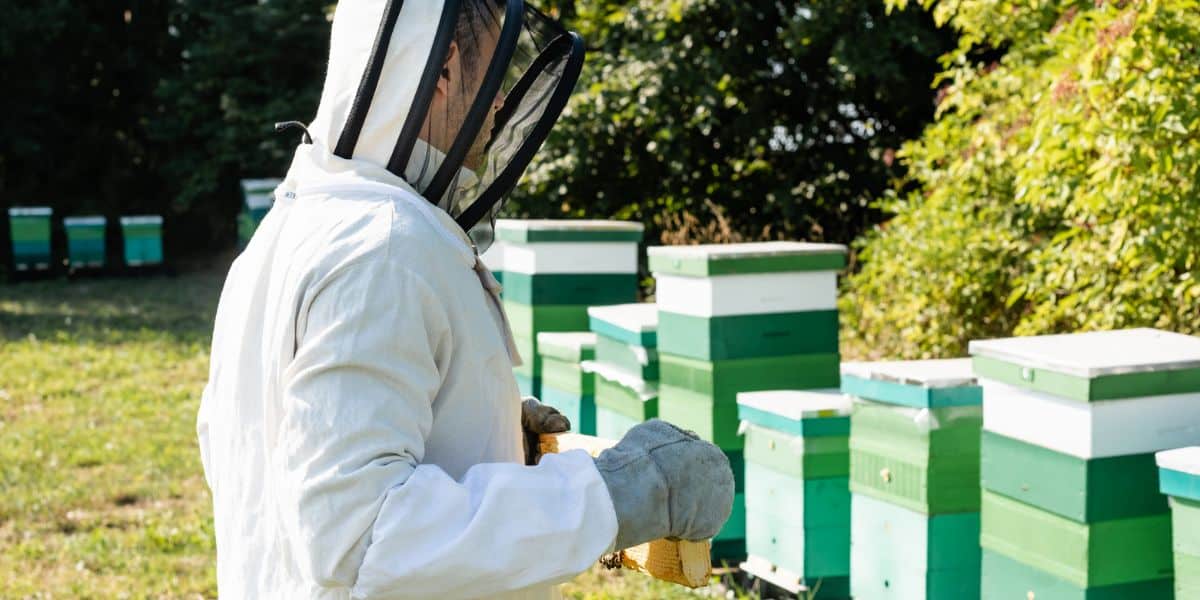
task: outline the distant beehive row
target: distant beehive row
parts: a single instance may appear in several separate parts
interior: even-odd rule
[[[12,243],[13,268],[19,273],[30,273],[50,271],[56,266],[51,235],[53,212],[50,207],[15,207],[8,210],[10,235]],[[108,222],[104,216],[73,216],[62,219],[67,242],[67,250],[64,262],[72,270],[104,268],[107,264],[106,238]],[[162,234],[162,217],[156,215],[120,216],[119,223],[123,248],[122,257],[125,267],[147,267],[161,265],[163,261]]]
[[[896,599],[1112,599],[1200,598],[1200,447],[1200,408],[1200,338],[1146,329],[972,342],[971,358],[839,364],[836,276],[844,266],[844,247],[786,242],[648,249],[648,268],[657,282],[656,302],[630,305],[641,227],[631,223],[572,221],[500,221],[497,246],[483,258],[505,283],[504,298],[527,364],[516,371],[522,390],[564,410],[580,432],[618,438],[634,424],[658,416],[695,432],[724,449],[736,472],[735,514],[713,542],[713,561],[735,564],[777,589],[824,598]]]

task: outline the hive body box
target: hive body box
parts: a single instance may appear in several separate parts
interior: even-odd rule
[[[237,217],[239,248],[245,248],[259,225],[273,205],[275,189],[283,182],[279,179],[269,178],[267,179],[246,179],[241,181],[243,196],[242,208]]]
[[[52,210],[48,207],[13,207],[8,210],[14,265],[16,271],[35,271],[48,270],[52,262],[51,239],[51,224]]]
[[[583,370],[581,362],[590,360],[594,357],[595,335],[587,332],[548,332],[538,334],[538,348],[543,364],[543,383],[540,401],[556,408],[567,417],[572,426],[572,431],[588,435],[596,435],[596,417],[594,375]]]
[[[161,216],[153,215],[121,217],[120,222],[122,229],[124,248],[124,257],[126,265],[133,267],[144,267],[161,265],[164,259],[163,250],[162,230],[163,220]]]
[[[794,242],[767,242],[741,244],[657,247],[649,249],[649,266],[656,279],[656,301],[659,313],[659,416],[694,432],[722,448],[736,463],[745,443],[739,432],[737,393],[785,389],[795,390],[836,388],[838,384],[838,323],[836,307],[837,272],[845,266],[845,246]]]
[[[643,225],[630,222],[582,220],[501,220],[496,221],[496,240],[503,245],[503,296],[505,308],[523,364],[513,370],[523,394],[541,396],[542,360],[538,352],[537,333],[588,330],[587,306],[626,303],[637,299],[637,248],[642,237]]]
[[[971,342],[974,367],[984,389],[984,431],[982,446],[982,496],[983,597],[998,598],[1013,594],[1032,594],[1039,598],[1172,598],[1171,516],[1162,497],[1148,493],[1157,475],[1153,452],[1176,446],[1200,443],[1196,404],[1200,403],[1200,339],[1149,329],[1126,330]]]
[[[105,243],[106,227],[106,219],[102,216],[85,216],[83,217],[68,217],[63,220],[68,246],[68,260],[71,269],[92,268],[100,268],[104,266],[106,259],[106,247]]]
[[[650,356],[657,358],[657,311],[653,304],[642,303],[618,304],[588,308],[589,327],[597,338],[596,360],[584,366],[597,374],[597,432],[600,437],[619,439],[634,425],[658,416],[658,392],[657,359],[651,366]]]
[[[1200,598],[1200,445],[1158,452],[1156,463],[1159,469],[1161,493],[1170,496],[1172,519],[1172,544],[1175,580],[1175,594],[1177,599]]]
[[[743,567],[755,575],[790,588],[811,590],[820,582],[819,598],[849,598],[850,565],[850,497],[847,485],[850,400],[836,392],[781,391],[739,393],[737,403],[745,437],[745,464],[746,550],[749,556]]]
[[[855,399],[851,420],[850,453],[850,488],[853,493],[851,563],[851,589],[855,597],[905,600],[978,598],[980,577],[979,514],[979,467],[982,391],[973,378],[970,359],[844,363],[841,369],[842,391]]]

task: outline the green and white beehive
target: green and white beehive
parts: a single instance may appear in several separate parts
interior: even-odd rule
[[[14,266],[17,271],[40,271],[49,269],[52,262],[51,237],[51,227],[52,209],[48,207],[14,207],[9,209],[10,230],[13,252]]]
[[[1200,445],[1158,452],[1155,459],[1159,468],[1161,492],[1170,497],[1172,516],[1172,546],[1174,562],[1175,594],[1176,599],[1200,598]]]
[[[89,268],[100,268],[104,266],[106,261],[106,219],[102,216],[79,216],[64,218],[63,222],[67,240],[69,265],[72,269]]]
[[[978,598],[980,585],[979,502],[980,431],[982,420],[982,391],[975,381],[969,359],[845,363],[841,369],[842,392],[854,398],[850,442],[850,489],[854,493],[852,515],[851,591],[855,597],[905,600]]]
[[[556,408],[567,417],[572,426],[572,431],[588,435],[596,435],[596,413],[594,375],[583,370],[582,363],[593,359],[596,335],[588,332],[544,332],[537,335],[538,349],[543,365],[543,377],[540,401]]]
[[[238,226],[239,248],[245,248],[259,225],[273,206],[275,189],[282,183],[282,179],[270,178],[262,179],[245,179],[240,182],[243,194],[243,203],[237,219]]]
[[[163,217],[156,215],[143,215],[141,216],[125,216],[120,218],[124,245],[124,256],[126,264],[131,267],[159,266],[164,262],[162,233]]]
[[[1171,518],[1166,498],[1157,493],[1155,451],[1200,443],[1200,338],[1149,329],[1126,330],[971,342],[974,370],[984,389],[984,431],[982,443],[982,500],[983,592],[985,598],[1017,593],[1043,598],[1172,598]]]
[[[590,220],[515,220],[501,219],[496,222],[496,240],[504,245],[504,304],[521,357],[531,357],[513,370],[523,394],[540,395],[542,362],[537,351],[537,334],[546,331],[580,331],[588,329],[587,307],[631,302],[637,299],[638,245],[645,229],[640,223]]]
[[[850,510],[848,436],[850,429],[850,400],[835,391],[764,391],[738,394],[736,402],[744,434],[745,483],[744,488],[746,560],[741,567],[749,573],[795,593],[815,590],[819,598],[850,598]]]
[[[658,416],[657,374],[650,369],[650,358],[654,355],[656,364],[656,343],[657,311],[653,304],[631,303],[588,308],[589,327],[596,336],[596,356],[593,362],[586,364],[585,368],[597,374],[596,414],[597,436],[609,439],[620,439],[632,426]]]
[[[795,390],[837,388],[839,381],[837,274],[845,265],[845,246],[794,242],[764,242],[740,244],[657,247],[649,249],[649,267],[656,280],[656,302],[659,312],[659,417],[693,431],[722,448],[734,463],[741,463],[743,440],[739,433],[737,393],[785,389]],[[714,557],[739,557],[737,545],[729,542],[720,549],[714,545]]]

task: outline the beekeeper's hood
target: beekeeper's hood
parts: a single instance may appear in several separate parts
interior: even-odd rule
[[[450,214],[484,248],[491,242],[491,225],[507,193],[512,189],[560,114],[580,72],[583,59],[582,39],[520,0],[342,0],[335,10],[327,78],[316,118],[309,128],[314,142],[337,157],[379,165],[408,183],[415,191]]]

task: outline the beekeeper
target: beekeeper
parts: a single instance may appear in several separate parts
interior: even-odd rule
[[[335,11],[327,78],[316,118],[309,126],[272,209],[227,276],[216,318],[209,379],[198,415],[200,451],[214,503],[219,593],[226,598],[545,598],[556,594],[552,586],[586,569],[604,553],[661,537],[701,539],[713,536],[729,516],[734,493],[731,469],[719,449],[658,420],[635,427],[617,446],[594,460],[580,451],[545,457],[535,466],[526,466],[525,432],[562,430],[566,419],[533,400],[521,402],[511,370],[518,360],[494,281],[477,256],[490,241],[494,215],[564,107],[584,60],[581,39],[519,0],[344,0]]]

